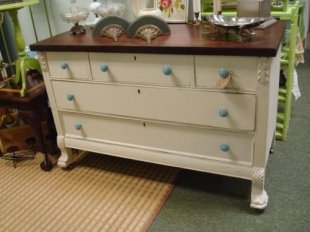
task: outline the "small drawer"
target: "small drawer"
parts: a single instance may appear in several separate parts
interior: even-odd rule
[[[253,134],[241,133],[234,133],[215,130],[165,124],[120,118],[106,117],[86,115],[73,113],[63,112],[61,116],[65,132],[65,136],[110,143],[115,143],[119,145],[142,147],[146,149],[153,149],[160,150],[164,152],[171,152],[189,156],[204,158],[249,165],[252,163],[254,138]]]
[[[232,81],[227,85],[227,89],[241,90],[252,91],[256,91],[257,77],[257,58],[251,57],[247,57],[207,56],[195,56],[196,85],[200,87],[217,88],[217,83],[223,79],[228,77],[225,75],[230,72],[231,74]]]
[[[194,90],[186,88],[170,88],[138,86],[86,83],[70,82],[64,82],[53,80],[53,87],[57,105],[59,109],[65,110],[123,116],[137,118],[146,118],[150,120],[166,121],[179,123],[192,124],[215,127],[254,131],[255,117],[256,98],[254,94],[243,94],[223,93],[215,91],[211,92],[203,90]]]
[[[93,79],[98,81],[120,83],[143,84],[170,86],[192,86],[194,83],[194,65],[193,56],[189,56],[185,55],[181,56],[172,55],[136,54],[102,53],[90,53],[90,60]]]
[[[89,62],[88,57],[88,53],[74,52],[47,52],[47,57],[50,75],[52,78],[56,78],[73,79],[71,80],[77,79],[81,80],[82,79],[87,79],[85,80],[91,79],[91,74]]]

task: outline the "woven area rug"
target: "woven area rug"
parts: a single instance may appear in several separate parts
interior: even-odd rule
[[[178,168],[168,167],[130,160],[90,153],[72,169],[66,170],[56,167],[50,172],[44,172],[40,170],[41,155],[37,155],[35,159],[17,163],[15,170],[11,161],[0,159],[0,232],[6,232],[38,232],[63,231],[67,232],[88,231],[94,232],[99,231],[146,231],[174,187],[173,183],[177,176]]]

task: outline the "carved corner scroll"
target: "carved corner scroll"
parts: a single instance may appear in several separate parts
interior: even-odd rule
[[[259,57],[258,71],[257,69],[258,77],[258,81],[262,84],[268,84],[270,82],[270,78],[271,62],[271,58],[261,57],[260,59]]]
[[[45,54],[44,52],[38,52],[38,59],[41,66],[42,71],[44,72],[48,72],[49,70],[48,71],[48,66]]]

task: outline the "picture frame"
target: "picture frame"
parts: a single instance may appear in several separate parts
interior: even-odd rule
[[[165,20],[168,23],[186,23],[188,20],[188,14],[189,0],[154,0],[154,4],[155,8],[160,10],[161,12],[161,18]]]

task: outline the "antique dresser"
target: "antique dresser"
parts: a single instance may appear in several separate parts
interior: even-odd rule
[[[268,197],[264,189],[265,170],[275,134],[280,62],[279,52],[284,23],[279,22],[267,29],[255,31],[256,35],[252,41],[243,43],[232,41],[214,41],[207,39],[204,33],[207,29],[203,26],[197,26],[181,24],[170,24],[171,34],[158,37],[149,44],[143,40],[122,36],[117,43],[107,37],[95,37],[89,32],[84,35],[74,36],[64,33],[31,45],[31,49],[39,52],[39,57],[58,134],[58,145],[61,150],[61,156],[58,161],[59,166],[66,167],[80,158],[71,149],[94,152],[183,168],[247,179],[252,181],[251,208],[264,209],[267,205]]]

